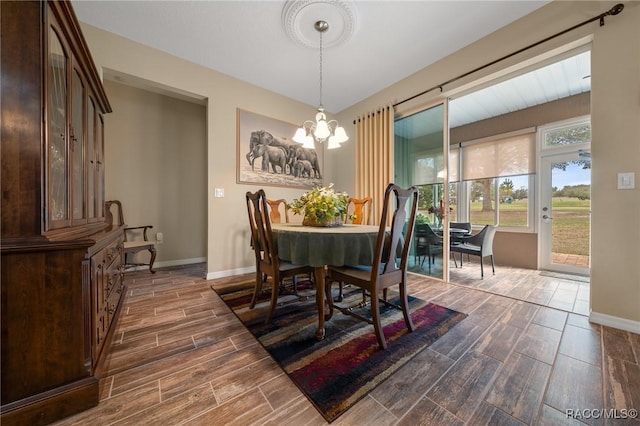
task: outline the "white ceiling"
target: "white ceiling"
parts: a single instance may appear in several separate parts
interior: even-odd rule
[[[319,53],[317,49],[306,47],[288,37],[283,25],[283,11],[288,2],[281,0],[250,1],[244,0],[227,1],[213,0],[132,1],[72,0],[73,6],[79,20],[94,26],[308,104],[316,106],[319,102]],[[323,104],[328,112],[337,113],[379,91],[546,4],[547,0],[525,1],[437,1],[433,0],[393,1],[335,1],[353,8],[355,20],[353,31],[347,41],[336,46],[325,47],[323,54]],[[314,7],[332,0],[303,0]],[[493,97],[507,102],[506,94],[494,93]],[[470,106],[465,106],[466,114],[474,115]],[[332,14],[328,14],[326,19],[331,23]],[[327,32],[325,40],[331,39]]]

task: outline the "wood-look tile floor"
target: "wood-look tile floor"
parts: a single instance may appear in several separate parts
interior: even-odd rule
[[[455,267],[454,262],[450,261],[449,278],[450,282],[528,302],[588,316],[589,312],[589,282],[587,277],[572,277],[567,274],[559,274],[555,277],[546,275],[542,271],[514,268],[496,265],[496,274],[492,274],[490,262],[486,259],[484,267],[485,271],[483,280],[481,279],[480,268],[477,257],[471,257],[470,261],[465,258],[463,266]],[[442,267],[441,258],[436,258],[436,262],[432,267],[430,274],[427,262],[421,265],[410,260],[409,270],[416,273],[438,277],[442,276]]]
[[[428,348],[424,350],[333,423],[339,425],[490,425],[639,424],[629,419],[603,419],[612,416],[622,417],[631,410],[640,408],[640,335],[588,323],[586,316],[572,312],[410,274],[409,294],[467,313],[468,317]],[[324,425],[324,419],[210,288],[212,281],[206,281],[204,264],[162,269],[154,275],[144,272],[130,272],[125,275],[128,291],[114,337],[105,377],[101,380],[101,401],[98,406],[57,423],[63,425]],[[247,275],[227,278],[223,281],[243,279]],[[511,281],[506,277],[502,285],[509,286]]]

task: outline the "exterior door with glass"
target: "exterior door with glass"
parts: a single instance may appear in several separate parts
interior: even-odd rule
[[[540,269],[588,276],[590,263],[591,161],[588,150],[581,149],[568,152],[546,155],[541,158],[540,168],[541,176],[541,192],[539,218],[540,246]]]

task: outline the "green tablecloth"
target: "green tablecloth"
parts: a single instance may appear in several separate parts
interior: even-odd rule
[[[373,258],[379,227],[375,226],[346,224],[338,227],[310,227],[297,224],[272,224],[272,228],[278,249],[278,254],[280,258],[295,264],[308,265],[315,267],[321,267],[325,265],[337,266],[350,265],[372,265]]]

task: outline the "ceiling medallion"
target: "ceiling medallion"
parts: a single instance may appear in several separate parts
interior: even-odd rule
[[[307,48],[319,49],[318,34],[314,28],[314,23],[319,20],[330,22],[331,30],[326,33],[323,42],[325,48],[341,45],[351,38],[356,28],[356,11],[354,2],[339,0],[288,0],[283,8],[282,17],[283,29],[289,38]]]

